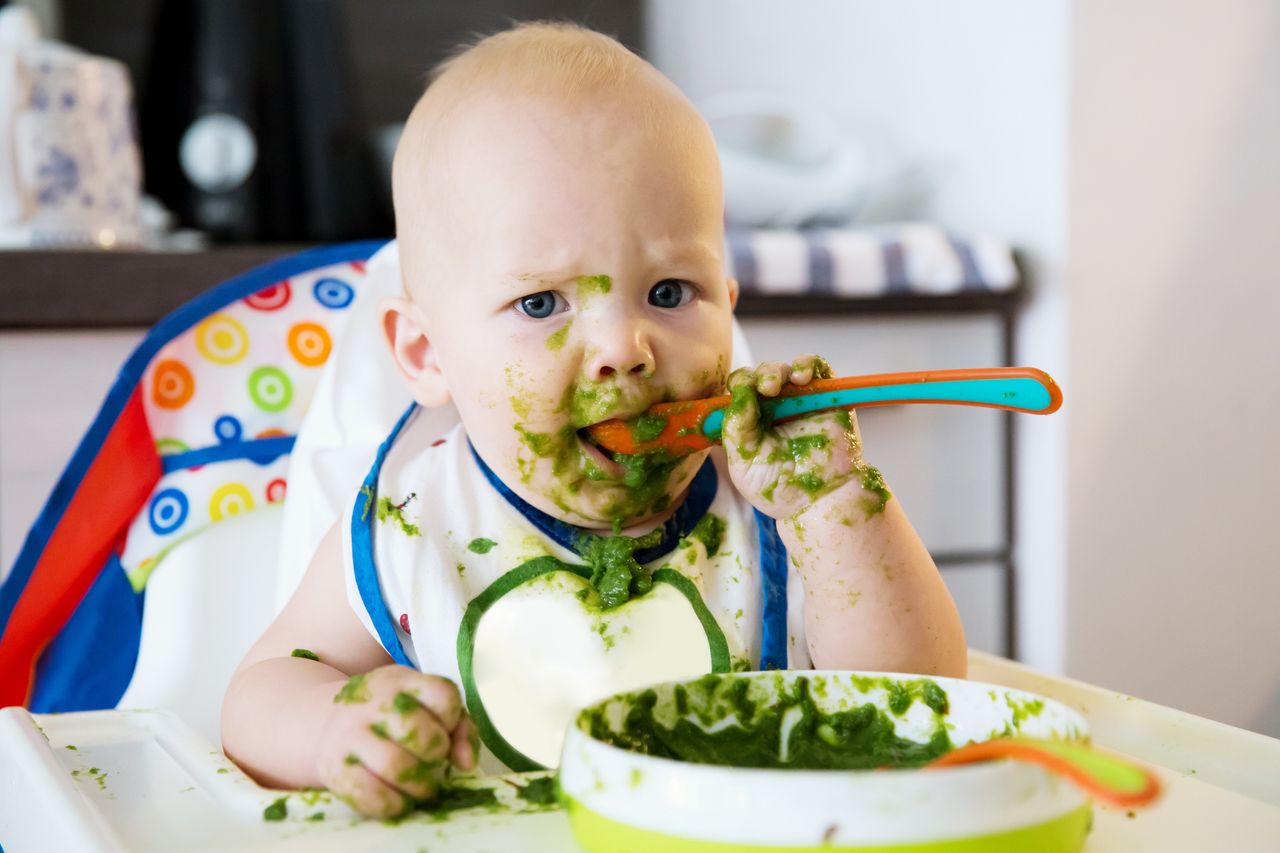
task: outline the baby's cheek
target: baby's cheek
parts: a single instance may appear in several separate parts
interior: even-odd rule
[[[668,396],[676,400],[698,399],[723,394],[728,376],[728,355],[718,355],[713,358],[703,358],[677,365],[678,371],[674,371],[674,378],[667,383]]]

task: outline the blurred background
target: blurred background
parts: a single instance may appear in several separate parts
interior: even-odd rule
[[[1273,528],[1280,506],[1280,288],[1273,249],[1280,223],[1280,4],[1269,0],[1073,1],[668,0],[429,3],[422,0],[32,0],[29,15],[0,19],[0,267],[0,573],[9,569],[27,529],[126,355],[156,318],[220,279],[307,244],[392,234],[387,176],[390,150],[429,68],[469,33],[494,31],[513,19],[568,18],[616,35],[673,79],[710,119],[724,155],[732,263],[745,292],[740,315],[756,359],[823,352],[842,374],[1022,363],[1048,370],[1065,390],[1065,408],[1048,418],[922,407],[862,415],[869,457],[882,468],[930,547],[960,605],[972,646],[1206,716],[1280,737],[1280,563]]]

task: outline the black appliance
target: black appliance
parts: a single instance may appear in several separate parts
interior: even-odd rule
[[[146,188],[177,214],[184,225],[208,231],[218,239],[245,241],[328,241],[390,233],[390,223],[378,206],[373,161],[366,128],[361,124],[339,0],[160,0],[155,15],[140,112]]]

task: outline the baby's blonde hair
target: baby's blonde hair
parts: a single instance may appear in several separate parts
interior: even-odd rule
[[[501,82],[536,91],[552,88],[571,94],[577,91],[626,82],[649,65],[612,37],[570,22],[526,22],[461,46],[434,68],[428,78],[434,88],[456,87],[463,88],[479,84]]]
[[[434,137],[451,113],[470,99],[486,92],[551,95],[567,100],[593,91],[628,88],[638,77],[647,76],[666,82],[649,64],[610,36],[568,22],[526,22],[459,47],[428,74],[429,85],[409,116],[397,153],[395,167],[402,168],[401,152],[413,152],[417,158],[429,154]]]
[[[433,184],[437,144],[451,124],[450,118],[467,104],[487,94],[515,95],[572,101],[593,96],[626,97],[636,104],[637,128],[659,125],[662,111],[648,107],[657,99],[675,99],[688,104],[679,90],[656,69],[612,37],[569,22],[525,22],[462,46],[429,73],[429,85],[410,115],[395,154],[392,176],[393,194],[398,234],[422,237]],[[412,261],[401,252],[407,275]]]

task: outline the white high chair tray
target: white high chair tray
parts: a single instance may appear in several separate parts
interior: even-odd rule
[[[278,822],[264,821],[263,809],[285,793],[259,787],[172,713],[161,711],[112,711],[33,716],[19,708],[0,709],[0,843],[6,853],[34,851],[289,850],[326,851],[350,850],[511,851],[531,852],[576,850],[564,812],[460,813],[439,821],[424,813],[394,825],[360,818],[326,794],[288,794],[288,818]],[[1041,693],[1081,710],[1090,721],[1096,743],[1156,766],[1166,790],[1156,807],[1131,815],[1097,807],[1094,827],[1085,848],[1090,853],[1149,851],[1275,851],[1280,837],[1280,741],[1066,679],[1045,676],[1000,658],[971,652],[969,677]],[[511,788],[498,780],[494,786],[508,802]],[[323,821],[305,819],[323,810]]]
[[[518,813],[458,813],[435,819],[424,813],[393,824],[364,819],[325,792],[286,792],[261,788],[170,711],[105,711],[32,716],[20,708],[0,709],[0,843],[5,853],[32,851],[274,851],[427,850],[472,851],[518,850],[533,852],[575,850],[567,821],[561,811]],[[264,808],[286,796],[287,817],[280,821],[264,820]],[[513,787],[497,782],[498,795]],[[319,812],[323,820],[307,820]]]

